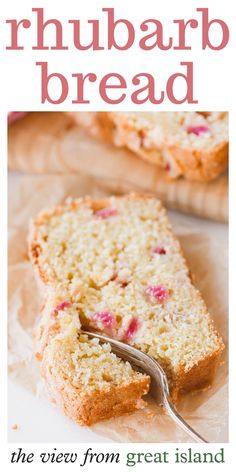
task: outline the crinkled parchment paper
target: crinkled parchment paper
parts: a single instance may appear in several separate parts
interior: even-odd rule
[[[29,219],[44,207],[49,207],[62,201],[69,195],[78,196],[88,194],[99,196],[108,195],[109,190],[92,179],[81,175],[49,175],[43,176],[37,175],[11,174],[9,180],[9,375],[33,394],[43,396],[43,390],[40,386],[39,366],[33,355],[31,332],[41,303],[27,254],[27,236]],[[214,383],[206,390],[185,396],[178,408],[188,422],[211,442],[227,441],[227,321],[227,229],[225,225],[206,221],[176,213],[170,213],[174,229],[180,240],[191,271],[194,275],[196,285],[201,290],[218,329],[223,337],[226,347],[222,364],[217,373]],[[191,441],[153,401],[149,400],[146,408],[133,414],[102,422],[91,427],[96,433],[119,442],[186,442]]]

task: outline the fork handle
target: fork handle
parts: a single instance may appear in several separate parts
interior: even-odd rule
[[[163,400],[163,404],[164,408],[169,415],[175,422],[177,424],[188,434],[197,442],[205,443],[209,443],[210,442],[205,439],[192,428],[183,418],[177,411],[167,396],[164,396]]]

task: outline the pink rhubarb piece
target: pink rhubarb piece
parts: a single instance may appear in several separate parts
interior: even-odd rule
[[[130,322],[127,329],[126,330],[123,335],[123,340],[125,340],[129,341],[133,338],[137,331],[139,327],[139,320],[137,318],[133,318]]]
[[[102,312],[97,312],[93,314],[93,320],[96,322],[101,322],[101,323],[105,328],[109,329],[113,329],[116,325],[116,321],[115,317],[111,312],[107,311],[100,311]]]
[[[101,219],[106,219],[111,217],[117,215],[118,212],[117,211],[115,208],[103,208],[103,209],[96,211],[95,216]]]
[[[58,305],[56,307],[52,313],[52,315],[50,315],[54,318],[58,316],[59,311],[63,311],[67,308],[71,306],[71,303],[67,301],[64,301],[62,302]]]
[[[150,286],[146,289],[146,293],[147,295],[155,297],[159,302],[163,302],[167,300],[169,294],[167,289],[165,287],[158,285],[156,286]]]
[[[160,246],[157,246],[151,249],[153,250],[151,252],[155,254],[164,255],[166,254],[166,251],[164,247]]]
[[[190,134],[195,134],[196,136],[200,136],[205,133],[208,132],[209,132],[209,128],[206,126],[190,126],[187,128],[187,132]]]

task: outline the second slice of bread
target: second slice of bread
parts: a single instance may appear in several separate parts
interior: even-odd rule
[[[51,402],[61,408],[65,415],[81,425],[89,425],[105,419],[132,412],[145,406],[145,401],[141,398],[149,392],[150,376],[134,371],[130,364],[117,357],[112,351],[109,343],[101,344],[96,338],[91,339],[81,332],[81,327],[77,311],[70,302],[59,302],[60,294],[52,293],[48,296],[35,329],[35,352],[37,359],[41,361],[41,372],[46,388],[47,394]]]

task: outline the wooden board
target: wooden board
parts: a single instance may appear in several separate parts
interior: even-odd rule
[[[33,173],[83,173],[94,177],[99,180],[100,184],[113,193],[121,193],[129,191],[137,191],[153,193],[161,199],[167,207],[200,216],[224,222],[228,221],[228,178],[225,174],[215,181],[210,183],[196,183],[181,179],[174,181],[167,180],[165,172],[144,161],[125,149],[117,149],[112,145],[92,138],[76,125],[70,117],[63,113],[45,112],[35,112],[29,114],[21,120],[13,124],[9,129],[8,159],[9,169],[14,170]]]

